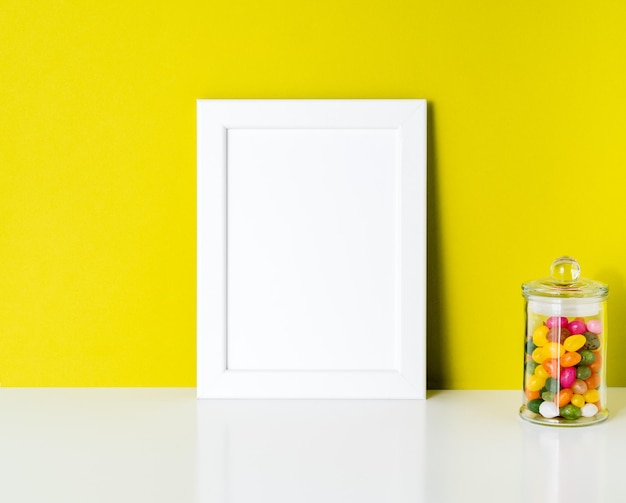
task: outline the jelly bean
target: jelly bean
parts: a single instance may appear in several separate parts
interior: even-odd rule
[[[584,321],[578,320],[574,320],[567,325],[568,330],[574,335],[577,334],[582,334],[588,330]]]
[[[546,381],[547,380],[536,375],[531,375],[528,379],[526,383],[526,386],[528,390],[533,391],[538,391],[543,388]]]
[[[591,332],[587,332],[584,334],[586,341],[584,345],[584,349],[596,350],[600,348],[601,343],[599,337],[595,334]]]
[[[602,360],[600,352],[594,352],[596,358],[594,362],[590,364],[589,363],[589,368],[594,372],[598,372],[601,368],[602,364]]]
[[[585,380],[585,382],[588,388],[588,390],[594,390],[600,386],[601,382],[601,378],[599,374],[593,374],[592,376]]]
[[[560,358],[560,365],[563,367],[572,367],[576,365],[581,362],[582,357],[579,353],[575,352],[567,352]],[[574,374],[575,376],[575,371]]]
[[[567,368],[563,368],[560,374],[560,384],[562,388],[570,388],[576,379],[576,371],[572,366]]]
[[[582,394],[573,394],[571,399],[571,403],[577,407],[582,408],[585,404],[586,402]]]
[[[532,353],[537,347],[532,340],[533,339],[529,339],[526,343],[525,348],[525,353],[531,355]]]
[[[527,401],[531,401],[535,399],[539,399],[540,397],[540,392],[538,391],[531,391],[527,389],[525,390],[525,394]]]
[[[548,342],[542,349],[545,358],[557,358],[563,356],[565,353],[565,348],[560,344],[556,342]]]
[[[600,396],[599,392],[595,389],[590,389],[592,390],[588,390],[583,396],[584,398],[587,403],[594,403],[599,401],[600,397]]]
[[[549,391],[545,391],[541,393],[541,398],[545,401],[550,401],[550,402],[554,401],[554,397],[555,395],[553,392]]]
[[[581,334],[572,335],[565,340],[563,344],[564,348],[568,351],[577,351],[582,348],[586,344],[587,340],[585,336]]]
[[[550,329],[544,325],[541,325],[534,330],[532,337],[533,343],[537,346],[544,346],[548,342],[546,337]]]
[[[590,350],[589,350],[584,349],[579,351],[580,356],[581,354],[581,359],[580,363],[583,365],[588,365],[592,363],[596,360],[596,355]]]
[[[559,409],[554,402],[545,401],[539,405],[539,412],[543,417],[548,418],[553,418],[559,415]]]
[[[590,320],[587,324],[587,330],[595,334],[599,334],[602,333],[603,328],[601,320],[597,320],[593,319],[595,320]]]
[[[560,317],[552,316],[547,319],[545,323],[548,328],[559,327],[566,327],[568,324],[568,319],[565,317]]]
[[[543,365],[537,365],[535,369],[534,374],[545,379],[546,379],[551,376],[550,374]],[[557,375],[553,376],[556,377],[556,376]]]
[[[549,342],[562,343],[571,335],[570,331],[566,328],[556,327],[552,327],[554,328],[550,329],[546,337]]]
[[[595,404],[591,403],[587,403],[587,404],[583,406],[581,410],[582,414],[582,416],[587,417],[592,417],[598,413],[598,408]]]
[[[538,347],[533,351],[532,356],[532,360],[539,364],[540,364],[547,358],[544,353],[544,348],[542,347]]]
[[[556,399],[557,403],[559,407],[563,407],[569,403],[570,403],[573,394],[571,389],[563,389],[557,394]]]
[[[527,360],[526,363],[526,373],[531,375],[535,373],[537,368],[541,366],[538,363],[533,360]]]
[[[583,395],[588,389],[588,387],[584,380],[580,379],[576,379],[572,385],[571,388],[574,393],[577,394]]]
[[[550,377],[554,378],[558,378],[560,375],[560,370],[559,361],[556,359],[550,358],[552,359],[547,359],[542,362],[542,366],[547,373],[548,373]]]
[[[592,373],[592,371],[588,366],[584,365],[581,365],[577,367],[577,378],[580,379],[585,380],[591,377]]]
[[[531,400],[527,403],[527,407],[530,411],[538,414],[539,412],[540,406],[542,402],[543,404],[543,400],[539,399],[533,399],[535,400]]]
[[[564,418],[570,420],[575,420],[580,418],[582,414],[581,409],[572,404],[568,404],[560,409],[560,415]]]
[[[545,389],[554,393],[558,392],[560,388],[559,380],[551,377],[546,379],[545,384]]]

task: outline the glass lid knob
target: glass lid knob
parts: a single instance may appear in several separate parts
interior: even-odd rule
[[[551,266],[551,276],[554,281],[559,284],[566,285],[576,282],[580,275],[580,265],[574,258],[565,256],[555,259]]]

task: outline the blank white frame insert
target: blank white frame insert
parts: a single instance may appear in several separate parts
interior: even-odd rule
[[[197,384],[198,398],[425,398],[426,358],[426,102],[422,100],[198,100],[197,287]]]

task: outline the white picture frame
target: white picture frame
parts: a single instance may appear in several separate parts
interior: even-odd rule
[[[424,399],[426,388],[426,100],[197,100],[197,398],[286,398]]]

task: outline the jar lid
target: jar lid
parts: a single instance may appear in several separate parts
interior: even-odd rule
[[[553,261],[550,271],[550,276],[522,284],[522,292],[524,297],[528,299],[534,297],[546,297],[556,299],[582,299],[587,298],[597,300],[601,300],[607,297],[608,293],[608,286],[603,283],[583,278],[580,277],[580,265],[574,258],[566,256],[562,256]]]

